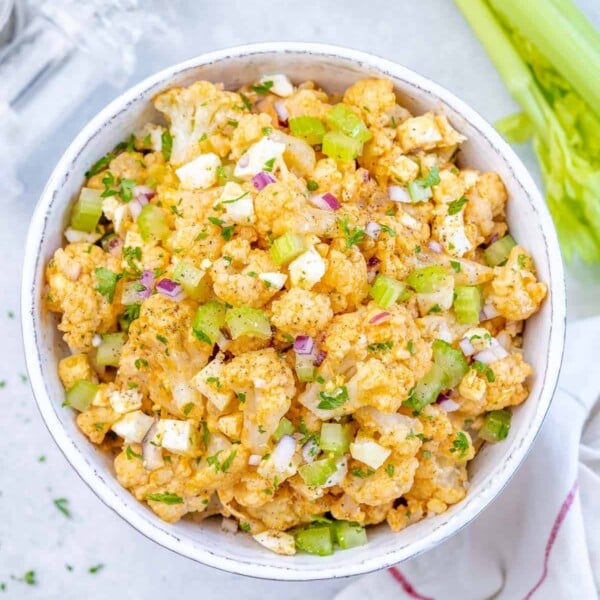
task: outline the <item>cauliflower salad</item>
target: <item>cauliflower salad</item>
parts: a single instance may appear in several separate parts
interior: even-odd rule
[[[46,267],[44,297],[48,310],[55,313],[71,354],[59,362],[59,375],[81,432],[113,456],[117,480],[166,522],[220,515],[225,532],[245,531],[264,547],[287,556],[299,551],[321,555],[367,543],[367,525],[386,522],[395,532],[463,500],[468,490],[467,465],[483,444],[500,442],[510,434],[511,408],[527,399],[530,370],[521,353],[523,322],[538,310],[548,290],[537,278],[533,259],[509,234],[505,217],[507,192],[498,174],[456,165],[455,159],[464,138],[442,114],[412,115],[401,103],[388,79],[362,79],[340,96],[329,95],[310,81],[295,85],[284,74],[272,74],[235,92],[206,81],[162,92],[153,99],[158,116],[90,167],[64,233],[66,244],[56,252]]]

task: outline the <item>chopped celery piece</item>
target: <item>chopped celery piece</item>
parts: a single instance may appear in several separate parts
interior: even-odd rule
[[[478,286],[456,286],[454,290],[454,311],[457,319],[460,324],[478,324],[480,320],[479,315],[483,305],[481,291]]]
[[[97,225],[102,214],[102,204],[101,191],[85,187],[82,188],[78,199],[72,209],[70,225],[73,229],[90,233],[95,231]]]
[[[323,137],[326,132],[325,126],[320,119],[310,116],[300,116],[289,119],[289,126],[292,134],[303,139],[311,145],[321,144]]]
[[[504,264],[508,259],[511,249],[517,244],[510,235],[505,235],[505,236],[496,241],[483,251],[483,255],[486,262],[490,267],[498,266]]]
[[[301,254],[305,249],[303,236],[288,232],[274,240],[270,250],[271,259],[279,266],[286,264]]]
[[[403,404],[411,408],[416,412],[420,412],[426,405],[434,403],[437,399],[442,390],[448,388],[448,377],[444,369],[439,364],[434,363],[428,373],[418,381],[409,399],[404,401]]]
[[[347,161],[353,160],[359,156],[362,150],[362,142],[336,131],[330,131],[324,135],[322,143],[322,152],[329,157],[336,160]]]
[[[417,293],[433,293],[439,291],[447,277],[448,273],[444,267],[437,265],[431,265],[429,266],[415,269],[408,275],[407,282]]]
[[[146,241],[154,240],[158,241],[165,240],[170,234],[170,230],[166,222],[165,215],[161,208],[155,205],[149,204],[143,207],[137,219],[137,223],[143,240]]]
[[[447,377],[446,388],[452,388],[459,384],[462,379],[468,371],[468,364],[463,354],[460,350],[454,348],[446,342],[440,339],[436,339],[432,345],[433,353],[433,357],[435,364],[442,368]]]
[[[420,202],[425,201],[432,197],[432,191],[431,187],[423,185],[422,180],[415,180],[408,183],[407,188],[408,193],[412,202]]]
[[[350,426],[337,423],[322,423],[319,445],[322,450],[326,452],[333,452],[336,454],[343,454],[349,450],[351,439],[351,430]]]
[[[508,435],[510,429],[511,419],[511,414],[507,409],[490,411],[484,418],[484,422],[479,432],[479,436],[487,442],[493,443],[504,440]]]
[[[208,297],[210,290],[206,282],[203,280],[205,272],[185,262],[180,262],[173,271],[173,278],[176,282],[180,283],[187,296],[197,301],[205,301]]]
[[[91,404],[99,388],[97,384],[87,380],[78,380],[66,393],[66,404],[81,412],[87,410]]]
[[[339,131],[348,136],[357,140],[362,143],[368,141],[372,136],[372,134],[361,119],[346,105],[340,103],[335,106],[327,113],[326,118],[327,122],[331,129]]]
[[[298,470],[299,473],[306,485],[311,487],[324,485],[327,481],[337,470],[337,461],[327,458],[302,465]]]
[[[102,341],[100,345],[97,349],[97,355],[96,359],[98,364],[102,366],[109,366],[118,367],[122,349],[126,340],[126,334],[121,332],[122,333],[111,333],[102,335]]]
[[[308,356],[296,355],[295,366],[296,374],[300,382],[307,382],[314,381],[316,373],[316,369],[314,365],[314,359],[312,356]]]
[[[265,312],[259,309],[246,306],[228,309],[226,315],[225,320],[232,338],[234,340],[244,335],[266,339],[270,338],[272,334],[270,322]]]
[[[215,300],[211,300],[198,308],[194,318],[192,327],[194,335],[199,339],[211,345],[215,344],[222,334],[220,330],[225,324],[226,309],[225,305]]]
[[[368,543],[366,529],[357,523],[348,521],[335,521],[333,524],[333,529],[335,540],[341,549],[349,549],[355,547],[364,545]]]
[[[232,181],[236,181],[234,174],[235,164],[228,164],[217,167],[217,181],[219,186],[224,186],[226,182]]]
[[[274,441],[278,441],[285,435],[291,435],[295,432],[295,428],[289,419],[283,417],[280,421],[277,428],[273,434]]]
[[[330,526],[324,525],[313,526],[302,529],[295,533],[295,542],[297,548],[307,553],[322,556],[327,556],[333,554],[333,544]]]
[[[370,290],[370,295],[381,308],[387,308],[397,301],[402,296],[406,289],[406,286],[402,283],[388,276],[382,274],[378,274]]]

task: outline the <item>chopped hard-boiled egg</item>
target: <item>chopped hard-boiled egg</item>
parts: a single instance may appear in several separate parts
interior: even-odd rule
[[[161,419],[158,424],[157,432],[152,441],[156,444],[167,450],[176,454],[188,455],[194,452],[195,446],[195,433],[191,422],[174,419]]]
[[[153,418],[147,415],[140,410],[137,410],[126,414],[118,421],[113,424],[111,428],[115,433],[121,437],[127,442],[132,442],[141,443],[144,437],[154,422]]]
[[[233,398],[233,391],[221,391],[221,385],[220,378],[222,374],[223,366],[222,358],[217,357],[196,374],[192,381],[200,393],[207,397],[219,410],[223,410]]]
[[[294,286],[309,289],[322,279],[326,270],[326,263],[319,253],[313,247],[299,256],[288,265],[291,281]]]
[[[287,275],[283,273],[277,272],[267,272],[258,274],[258,278],[265,282],[270,288],[279,290],[283,288],[287,279]]]
[[[351,455],[354,459],[364,463],[373,469],[378,469],[391,454],[391,450],[382,446],[370,438],[359,433],[354,442],[350,444],[350,451]]]
[[[463,216],[463,212],[461,211],[453,215],[449,215],[445,216],[442,222],[435,227],[438,238],[447,253],[453,256],[461,257],[473,247],[471,242],[466,235]]]
[[[117,391],[112,392],[109,396],[109,399],[111,406],[115,412],[122,413],[127,413],[141,408],[142,404],[142,395],[136,388],[132,389]]]
[[[294,555],[296,552],[295,538],[290,534],[282,531],[272,530],[267,530],[253,536],[254,539],[260,544],[266,548],[280,555]]]
[[[287,97],[294,93],[294,88],[289,78],[283,74],[274,74],[272,75],[266,75],[261,78],[260,83],[263,85],[269,85],[269,81],[271,84],[269,90],[272,93],[282,97]]]
[[[236,223],[251,223],[254,219],[254,209],[253,200],[250,192],[245,191],[239,184],[232,182],[227,182],[219,199],[219,203],[223,205],[226,213],[230,220]]]
[[[73,243],[82,242],[86,243],[93,244],[103,236],[99,233],[89,233],[77,230],[70,227],[64,231],[65,237],[69,243]]]
[[[222,164],[220,159],[215,153],[207,153],[199,156],[190,162],[177,169],[176,173],[184,189],[206,189],[212,187],[217,182],[217,168]]]
[[[260,141],[252,145],[248,150],[238,161],[235,167],[234,173],[235,177],[246,178],[250,178],[262,171],[269,171],[273,170],[275,164],[285,151],[286,147],[285,143],[276,142],[264,136]]]

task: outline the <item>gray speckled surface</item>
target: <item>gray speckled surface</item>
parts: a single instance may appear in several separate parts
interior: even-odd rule
[[[84,123],[119,92],[104,86],[49,139],[41,140],[39,149],[20,173],[27,186],[23,197],[4,202],[3,218],[0,222],[0,246],[5,284],[0,287],[0,381],[7,382],[0,390],[0,581],[8,586],[0,598],[131,600],[195,596],[207,598],[239,597],[249,600],[282,597],[288,600],[332,598],[345,582],[291,583],[264,582],[221,573],[176,556],[147,540],[110,512],[71,470],[46,431],[37,412],[27,383],[22,381],[24,370],[18,318],[18,284],[20,277],[23,241],[34,203],[57,158]],[[212,49],[254,41],[279,40],[319,41],[354,47],[400,62],[447,87],[492,121],[513,111],[515,107],[483,51],[450,0],[370,0],[320,1],[281,0],[277,2],[226,0],[216,3],[177,0],[173,4],[177,40],[158,49],[148,42],[140,46],[140,59],[132,83],[171,63]],[[570,317],[574,318],[598,311],[600,287],[581,283],[571,275],[569,283]],[[600,22],[600,5],[594,0],[581,0],[580,4],[598,26]],[[53,506],[54,498],[68,497],[72,518],[68,519]],[[28,586],[13,579],[35,569],[39,585]],[[539,174],[529,147],[517,149],[534,174]],[[92,575],[88,568],[101,562],[106,568]]]

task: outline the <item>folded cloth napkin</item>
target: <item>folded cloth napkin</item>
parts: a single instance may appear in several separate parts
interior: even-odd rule
[[[600,391],[600,317],[569,324],[563,365],[557,391],[541,431],[530,453],[503,493],[468,527],[433,550],[389,569],[360,578],[339,593],[335,600],[380,600],[409,598],[423,600],[593,600],[600,597]]]

